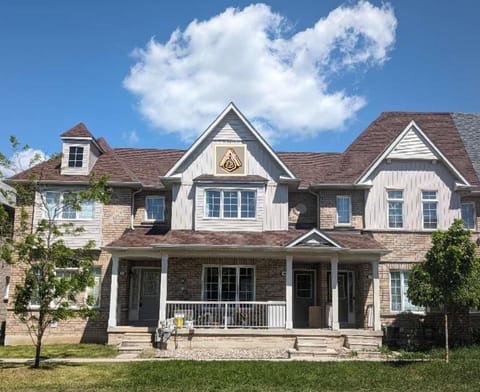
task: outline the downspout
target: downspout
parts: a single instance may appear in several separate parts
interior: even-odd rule
[[[312,191],[309,187],[308,192],[316,197],[316,205],[317,203],[316,210],[317,208],[316,215],[316,228],[319,229],[320,229],[320,195],[316,192]]]
[[[140,192],[144,189],[143,188],[139,188],[139,189],[135,191],[132,193],[131,206],[131,216],[130,229],[133,230],[134,230],[134,216],[135,200],[135,196]]]

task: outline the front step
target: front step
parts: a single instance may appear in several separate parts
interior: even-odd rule
[[[121,342],[118,349],[119,355],[126,355],[135,356],[139,354],[145,350],[145,349],[152,348],[153,345],[152,334],[150,333],[129,332],[124,334]]]
[[[327,338],[322,337],[297,337],[296,340],[295,347],[298,351],[307,352],[325,352],[328,348]]]
[[[380,342],[378,341],[378,337],[372,336],[353,336],[351,335],[346,337],[345,342],[345,346],[350,349],[356,351],[375,351],[380,346]]]
[[[329,348],[325,348],[324,350],[320,351],[316,350],[312,351],[310,350],[306,350],[298,351],[300,350],[290,349],[288,352],[290,359],[299,360],[306,359],[304,360],[311,359],[321,359],[325,360],[332,359],[332,360],[338,358],[338,354],[337,350]]]

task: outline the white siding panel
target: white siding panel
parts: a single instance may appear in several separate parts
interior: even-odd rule
[[[190,184],[174,185],[172,191],[172,221],[171,226],[173,230],[189,230],[193,229],[193,209],[194,203],[193,203],[195,196],[194,194],[195,190],[191,183]]]
[[[285,185],[281,185],[277,186],[267,186],[265,197],[265,207],[264,230],[268,231],[273,230],[288,230],[288,187]]]
[[[410,129],[403,138],[394,149],[388,156],[387,158],[394,159],[430,159],[428,160],[436,159],[436,155],[434,153],[422,138],[418,134],[414,129]]]
[[[91,155],[90,148],[90,141],[76,140],[68,142],[64,141],[62,148],[62,152],[61,175],[87,175],[89,172],[89,159]],[[79,146],[84,148],[83,153],[83,167],[78,168],[74,168],[68,167],[69,153],[69,148],[72,146]]]
[[[97,201],[95,204],[95,211],[93,219],[85,220],[59,220],[57,224],[66,223],[73,223],[75,227],[81,227],[84,231],[78,234],[64,235],[63,239],[66,245],[72,248],[78,248],[84,246],[91,240],[95,241],[96,248],[103,246],[102,237],[103,204]],[[37,193],[33,216],[33,222],[34,228],[40,220],[44,218],[43,211],[43,204],[41,200],[40,194]],[[51,191],[68,191],[64,189],[52,188]]]
[[[254,137],[242,121],[238,117],[237,115],[230,111],[224,118],[217,126],[215,130],[209,135],[210,140],[219,141],[241,141],[254,140]]]
[[[366,229],[388,229],[388,210],[386,196],[386,189],[403,189],[404,207],[404,230],[423,230],[422,223],[422,203],[421,199],[423,190],[434,190],[438,192],[438,210],[439,228],[444,229],[448,228],[456,217],[460,217],[460,196],[455,190],[455,179],[446,167],[442,164],[437,164],[427,161],[394,161],[390,163],[382,162],[371,176],[373,187],[366,193],[365,216]]]

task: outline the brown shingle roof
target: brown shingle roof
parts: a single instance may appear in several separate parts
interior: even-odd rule
[[[72,137],[88,137],[93,139],[94,138],[90,131],[87,128],[83,123],[79,123],[70,129],[61,134],[62,139],[64,136],[65,138]]]
[[[450,113],[388,112],[384,112],[366,128],[347,149],[336,163],[330,167],[327,176],[322,180],[329,183],[354,183],[368,168],[388,147],[407,126],[413,120],[434,144],[445,156],[466,178],[472,185],[480,185],[479,181],[467,154],[463,143],[453,121]]]
[[[155,245],[205,245],[220,246],[224,245],[233,246],[276,246],[283,247],[308,232],[300,230],[276,231],[254,232],[220,232],[206,231],[174,230],[166,231],[165,229],[155,228],[139,228],[127,231],[123,236],[108,245],[110,247],[130,248],[143,247],[149,247]],[[336,233],[328,232],[326,235],[345,248],[354,249],[383,249],[383,247],[369,236],[357,233]]]

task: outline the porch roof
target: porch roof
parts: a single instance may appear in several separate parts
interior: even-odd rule
[[[106,248],[110,250],[123,249],[168,248],[182,246],[186,247],[197,246],[216,248],[221,247],[240,247],[275,248],[279,249],[285,248],[312,231],[305,230],[297,230],[253,232],[226,232],[179,230],[172,230],[156,227],[145,227],[126,231],[120,238],[109,244]],[[384,254],[387,250],[369,235],[361,232],[320,231],[324,236],[339,246],[333,246],[327,243],[317,243],[313,244],[305,243],[300,243],[295,248],[312,249],[362,250],[377,251]]]

